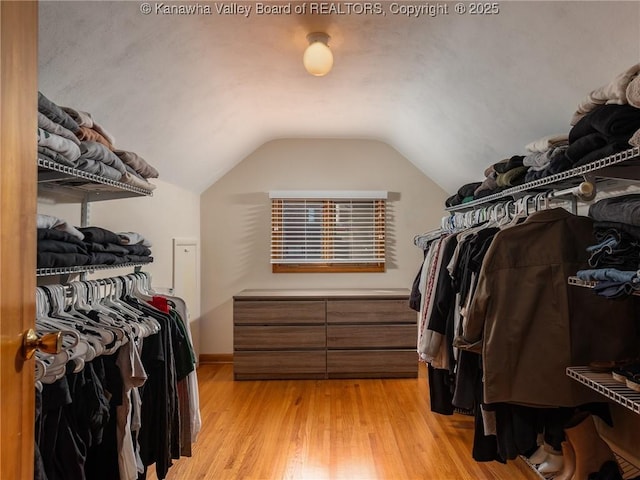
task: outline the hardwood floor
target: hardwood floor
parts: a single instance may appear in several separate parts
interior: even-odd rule
[[[232,381],[232,364],[201,365],[198,371],[203,428],[193,448],[193,457],[177,460],[169,471],[168,480],[225,479],[290,480],[403,480],[407,479],[456,480],[472,479],[531,480],[538,478],[519,460],[504,465],[496,462],[478,463],[472,460],[470,450],[473,432],[472,418],[460,415],[446,416],[432,414],[429,409],[427,384],[423,365],[418,379],[340,380]],[[156,479],[152,471],[147,478]]]

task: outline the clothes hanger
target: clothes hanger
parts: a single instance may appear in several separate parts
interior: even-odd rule
[[[117,327],[121,328],[126,327],[126,319],[117,311],[106,304],[107,291],[106,287],[107,283],[104,279],[86,281],[90,291],[89,292],[88,302],[92,309],[106,316],[105,321]]]
[[[100,303],[101,295],[100,284],[95,280],[89,280],[84,282],[87,289],[86,304],[90,310],[95,312],[98,318],[98,322],[102,327],[107,329],[114,333],[116,338],[112,347],[105,353],[113,353],[121,346],[129,341],[129,337],[127,333],[128,328],[124,319],[115,312],[107,308]]]
[[[150,275],[146,273],[142,272],[138,272],[134,274],[134,295],[148,302],[152,301],[152,298],[155,293],[151,288],[150,279]]]
[[[533,197],[530,195],[525,195],[517,200],[514,205],[515,205],[515,209],[514,213],[509,222],[505,223],[502,228],[508,228],[516,225],[526,218],[530,215],[529,204]]]
[[[86,301],[88,299],[89,293],[86,282],[72,282],[69,286],[72,292],[72,302],[69,311],[73,313],[76,317],[84,321],[82,327],[92,334],[89,338],[95,336],[97,341],[94,345],[99,355],[106,353],[108,354],[113,353],[113,346],[109,347],[117,341],[117,336],[113,329],[106,328],[104,324],[94,320],[84,314],[84,312],[88,312],[92,309]]]
[[[136,320],[143,315],[143,312],[123,302],[122,300],[123,282],[121,278],[111,278],[107,280],[110,283],[109,288],[109,295],[105,297],[106,304],[121,311],[125,312]]]
[[[47,285],[40,288],[39,292],[46,297],[46,306],[47,304],[46,317],[47,321],[56,325],[60,325],[60,329],[66,327],[77,330],[80,325],[78,319],[69,313],[65,311],[65,296],[66,298],[65,288],[61,285]]]
[[[151,288],[150,281],[150,275],[148,275],[144,272],[136,272],[123,278],[123,288],[127,290],[128,294],[137,301],[141,301],[147,308],[151,308],[155,311],[159,311],[155,306],[151,304],[146,300],[139,297],[135,296],[135,292],[149,293],[153,292],[154,296],[158,294]],[[157,319],[150,315],[144,315],[144,319],[150,330],[150,334],[158,333],[162,327]]]
[[[61,356],[60,359],[64,359],[64,363],[73,362],[74,366],[73,373],[77,373],[84,368],[85,361],[89,361],[96,357],[96,352],[88,341],[81,337],[77,329],[77,320],[63,311],[64,292],[64,288],[60,285],[51,285],[40,287],[41,296],[44,295],[47,300],[46,305],[48,308],[44,316],[44,309],[40,311],[36,319],[36,325],[40,326],[39,331],[49,327],[52,331],[60,330],[63,334],[63,338],[62,347],[66,354],[66,357]],[[64,340],[69,337],[73,337],[72,341]],[[44,300],[40,305],[45,306]]]
[[[507,202],[509,206],[514,208],[513,214],[509,213],[509,217],[505,221],[500,224],[500,228],[503,229],[509,228],[518,224],[523,220],[529,215],[528,210],[528,203],[531,197],[532,196],[525,196],[520,198],[515,201],[511,201]]]
[[[133,330],[136,337],[141,337],[143,338],[149,335],[150,331],[142,320],[144,313],[124,303],[121,299],[120,291],[121,285],[119,280],[115,278],[104,279],[107,283],[106,287],[108,291],[103,300],[103,304],[117,311],[128,320],[127,323]]]
[[[40,391],[42,383],[41,380],[45,375],[46,373],[46,368],[44,364],[41,359],[37,358],[37,355],[35,358],[35,364],[34,369],[36,386],[38,389],[38,385],[40,385]]]
[[[134,286],[134,282],[146,282],[146,276],[135,273],[124,277],[119,277],[121,284],[120,286],[121,290],[120,296],[123,298],[129,298],[144,305],[148,308],[152,308],[153,310],[157,310],[154,306],[150,304],[145,300],[141,300],[133,294]],[[161,325],[157,319],[143,311],[141,311],[140,321],[147,327],[149,331],[147,336],[157,333],[161,330]],[[142,287],[143,292],[146,287]]]
[[[116,305],[120,305],[130,313],[137,323],[138,326],[141,330],[141,335],[144,338],[156,332],[156,328],[155,325],[157,321],[138,308],[126,302],[125,299],[127,297],[128,287],[127,280],[123,277],[112,278],[111,280],[113,284],[113,296],[112,298]]]
[[[47,384],[53,383],[62,378],[66,375],[66,363],[60,364],[53,364],[53,360],[47,357],[43,357],[36,351],[36,357],[42,366],[42,371],[41,375],[39,379],[42,383]]]
[[[549,192],[544,192],[539,194],[535,196],[536,207],[536,211],[540,211],[545,210],[549,208],[549,199],[548,201],[549,196]]]
[[[56,354],[48,354],[38,350],[35,352],[37,380],[45,383],[52,383],[64,376],[66,372],[66,365],[69,358],[69,354],[66,348],[62,348],[60,352]],[[45,333],[59,328],[50,324],[46,314],[48,307],[48,300],[42,290],[36,289],[36,329],[37,333]],[[63,347],[69,347],[68,339],[62,338]]]
[[[60,358],[65,358],[61,363],[66,363],[69,359],[68,357],[69,353],[68,349],[75,347],[77,344],[77,332],[65,329],[69,326],[56,319],[52,318],[49,314],[51,308],[49,300],[44,291],[39,288],[36,291],[36,325],[38,334],[47,333],[54,331],[60,331],[63,333],[62,340],[62,351],[58,354]],[[74,340],[69,340],[68,336],[74,337]]]
[[[123,278],[128,295],[136,301],[141,302],[145,307],[166,315],[166,312],[162,311],[152,304],[153,296],[159,296],[166,297],[155,292],[151,286],[151,275],[146,272],[135,272]],[[158,333],[162,328],[159,321],[150,315],[146,315],[145,318],[151,330],[151,334]]]
[[[515,207],[515,204],[513,200],[509,200],[502,205],[502,211],[500,217],[497,221],[497,226],[502,229],[510,225],[515,215],[515,211],[513,217],[510,211],[511,207]]]

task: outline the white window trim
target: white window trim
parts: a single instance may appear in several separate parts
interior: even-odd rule
[[[295,199],[306,200],[310,199],[327,200],[354,199],[352,200],[365,200],[388,199],[388,191],[357,191],[327,190],[323,191],[317,190],[295,190],[287,191],[282,190],[278,191],[269,191],[269,199]]]

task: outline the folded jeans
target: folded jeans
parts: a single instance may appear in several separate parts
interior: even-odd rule
[[[611,268],[604,268],[600,269],[587,269],[578,271],[576,275],[582,280],[599,281],[627,282],[636,283],[640,283],[639,273],[637,270],[631,271],[622,270]]]

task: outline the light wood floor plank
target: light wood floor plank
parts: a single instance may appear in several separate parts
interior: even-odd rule
[[[430,413],[428,391],[423,365],[418,379],[233,381],[231,364],[201,365],[198,371],[200,388],[203,429],[193,449],[193,457],[179,459],[169,471],[168,480],[406,480],[533,480],[537,478],[520,460],[503,465],[496,462],[480,463],[473,461],[470,453],[473,434],[473,418],[461,415],[445,416]],[[148,479],[157,478],[151,469]]]

